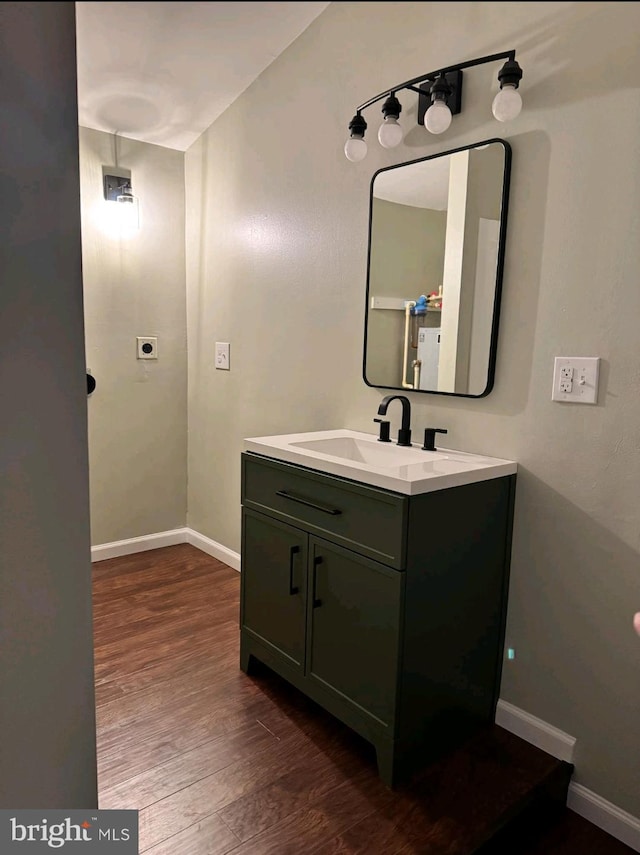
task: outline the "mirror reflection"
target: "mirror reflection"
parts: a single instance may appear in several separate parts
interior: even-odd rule
[[[368,279],[364,376],[370,386],[479,397],[488,394],[493,384],[510,159],[510,146],[503,140],[494,140],[382,170],[373,177],[371,194]]]

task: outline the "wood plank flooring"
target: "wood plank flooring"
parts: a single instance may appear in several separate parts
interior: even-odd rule
[[[140,851],[153,855],[405,855],[437,855],[473,851],[476,841],[482,841],[489,825],[559,767],[557,762],[498,728],[397,792],[390,792],[377,778],[374,752],[366,742],[268,670],[248,678],[238,667],[239,574],[191,546],[181,545],[101,562],[94,565],[94,623],[100,808],[138,808],[140,820]],[[548,830],[524,830],[515,840],[503,838],[499,855],[627,855],[632,851],[567,811]]]

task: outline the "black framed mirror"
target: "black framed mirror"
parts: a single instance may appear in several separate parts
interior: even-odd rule
[[[483,397],[490,393],[494,381],[508,205],[511,147],[504,139],[491,139],[376,171],[371,181],[363,375],[368,386],[468,397]]]

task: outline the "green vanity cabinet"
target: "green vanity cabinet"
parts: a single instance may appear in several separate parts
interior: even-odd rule
[[[401,613],[401,598],[404,575],[329,542],[310,537],[310,581],[307,660],[307,678],[318,687],[353,705],[354,711],[371,717],[372,723],[389,728],[393,723]]]
[[[306,571],[307,537],[305,533],[286,524],[247,510],[244,515],[244,527],[243,550],[245,573],[243,580],[243,626],[256,640],[272,649],[275,655],[282,656],[289,666],[301,672],[304,668],[306,630]]]
[[[506,476],[412,496],[380,489],[252,453],[242,454],[241,668],[248,673],[252,657],[263,662],[375,745],[381,778],[389,785],[468,735],[471,729],[494,719],[501,671],[515,476]]]

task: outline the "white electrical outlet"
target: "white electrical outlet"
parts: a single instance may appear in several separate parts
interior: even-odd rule
[[[556,357],[554,361],[554,369],[552,395],[552,400],[557,401],[591,404],[597,403],[600,358],[594,357]]]
[[[572,369],[561,369],[561,375],[559,384],[559,388],[560,392],[567,393],[571,393],[573,390],[573,381],[571,376],[563,375],[563,372],[568,371],[572,373]]]
[[[227,342],[215,342],[215,368],[222,370],[230,370],[230,344]]]
[[[158,359],[158,340],[157,336],[148,336],[144,337],[136,337],[137,347],[137,359]]]

